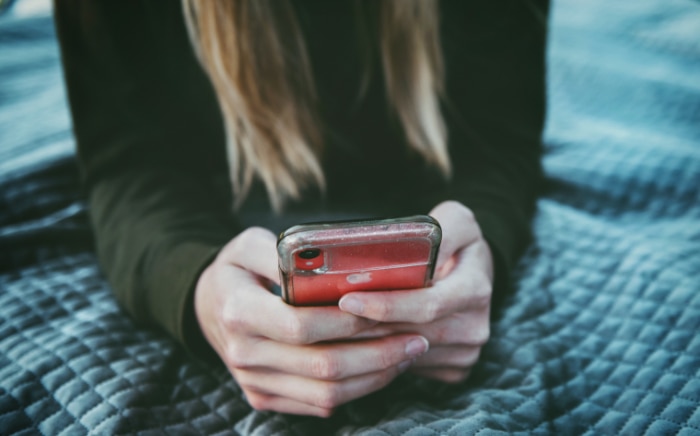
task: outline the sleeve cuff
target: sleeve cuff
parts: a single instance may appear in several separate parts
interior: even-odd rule
[[[201,242],[185,242],[169,249],[158,257],[157,273],[153,274],[148,287],[152,290],[148,294],[147,304],[153,320],[184,345],[187,352],[200,359],[210,360],[216,355],[202,334],[194,313],[194,291],[199,277],[203,271],[214,259],[223,246],[218,244]]]
[[[529,239],[529,229],[522,228],[527,221],[523,219],[504,219],[505,215],[482,209],[476,208],[472,210],[481,229],[483,235],[491,250],[494,264],[494,275],[493,292],[497,295],[508,291],[510,284],[510,274]]]

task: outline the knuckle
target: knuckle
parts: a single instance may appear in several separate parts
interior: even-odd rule
[[[441,204],[441,207],[452,209],[456,212],[459,213],[462,220],[470,222],[476,222],[476,220],[473,212],[471,209],[460,202],[453,200],[448,200]]]
[[[251,242],[267,237],[269,231],[261,227],[253,226],[244,230],[241,234],[242,240],[246,242]]]
[[[204,269],[200,275],[198,283],[198,287],[200,286],[213,287],[218,285],[218,268],[214,268],[218,263],[218,256],[208,267]]]
[[[469,351],[466,357],[465,361],[465,365],[466,367],[470,367],[474,365],[478,362],[480,355],[480,348],[476,348],[478,349],[473,349]]]
[[[269,231],[261,227],[254,227],[245,228],[232,242],[230,248],[234,253],[243,254],[247,253],[250,246],[255,244],[262,238],[267,238]]]
[[[254,392],[246,392],[246,397],[251,407],[258,411],[270,410],[270,402],[267,396],[261,395]]]
[[[311,358],[311,366],[310,370],[313,377],[324,380],[334,380],[338,378],[342,375],[341,366],[336,357],[332,353],[324,352]]]
[[[381,321],[388,320],[391,315],[391,308],[386,300],[380,300],[375,306],[376,318]]]
[[[227,348],[225,354],[223,357],[224,362],[228,368],[244,368],[249,366],[248,352],[244,347],[237,343],[230,343]]]
[[[222,322],[226,329],[231,332],[236,332],[244,330],[248,327],[242,312],[237,309],[234,305],[226,305],[223,311],[222,316]]]
[[[475,215],[471,209],[465,206],[458,203],[461,207],[461,208],[463,215],[463,219],[471,223],[475,223],[476,221]]]
[[[454,342],[453,337],[452,339],[454,329],[449,325],[444,325],[444,324],[436,327],[434,331],[434,337],[432,341],[437,344],[444,344]]]
[[[472,306],[476,309],[481,309],[481,310],[489,308],[491,303],[491,295],[490,291],[485,290],[476,293],[472,296],[471,300]]]
[[[469,295],[469,306],[478,309],[486,309],[490,307],[492,295],[492,285],[490,281],[485,277],[478,278]]]
[[[416,322],[423,323],[427,323],[432,322],[439,319],[443,317],[445,302],[443,297],[444,293],[435,293],[428,301],[425,306],[425,309],[421,313],[420,319]]]
[[[445,382],[454,384],[462,382],[467,379],[469,374],[469,370],[458,370],[454,369],[456,370],[451,370],[445,371],[442,378]]]
[[[320,388],[316,395],[316,398],[314,402],[315,405],[324,409],[332,409],[342,404],[340,400],[340,395],[338,386],[334,383],[327,383]]]
[[[446,363],[452,366],[456,369],[467,369],[473,366],[478,362],[480,355],[480,348],[468,345],[465,345],[450,358]]]
[[[308,333],[305,324],[301,318],[292,314],[283,324],[283,333],[285,342],[297,345],[307,344],[309,342]]]
[[[361,332],[377,324],[377,321],[371,321],[367,319],[353,316],[347,319],[347,324],[348,336],[351,336]]]
[[[453,314],[452,323],[444,328],[444,343],[450,343],[458,345],[473,347],[481,347],[487,343],[490,337],[489,313],[475,314],[472,312]]]
[[[318,416],[324,418],[328,418],[332,416],[334,412],[334,409],[332,408],[321,408],[321,409],[318,414]]]
[[[437,301],[431,300],[426,306],[423,312],[423,318],[418,322],[424,323],[431,322],[437,319],[440,311],[439,305]]]
[[[471,331],[471,324],[473,324],[471,317],[471,314],[462,312],[451,315],[452,316],[449,324],[444,327],[444,334],[443,343],[458,345],[471,345],[471,342],[469,334]]]
[[[487,343],[490,337],[490,328],[488,324],[474,329],[470,333],[470,344],[481,347]]]

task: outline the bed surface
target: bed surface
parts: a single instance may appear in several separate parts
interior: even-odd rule
[[[452,387],[402,377],[383,391],[344,406],[328,420],[257,412],[245,404],[241,391],[222,367],[209,367],[191,359],[172,340],[160,332],[136,327],[117,305],[97,265],[73,154],[73,143],[50,13],[43,1],[19,0],[0,19],[0,434],[110,434],[140,432],[158,434],[347,434],[405,435],[518,433],[565,434],[700,434],[700,66],[700,2],[692,0],[638,0],[634,2],[609,2],[602,0],[554,0],[549,50],[549,115],[545,134],[547,191],[540,200],[533,225],[535,238],[516,270],[513,293],[502,298],[494,312],[492,337],[468,383]]]

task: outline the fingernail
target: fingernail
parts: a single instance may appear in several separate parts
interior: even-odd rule
[[[399,364],[398,367],[399,372],[403,372],[407,370],[408,368],[413,362],[412,360],[406,360],[408,361],[404,361]]]
[[[428,341],[425,338],[421,337],[409,341],[405,348],[405,352],[408,356],[413,357],[419,356],[427,351],[429,347]]]
[[[360,300],[350,297],[342,299],[339,303],[339,307],[344,311],[359,315],[362,314],[364,307]]]

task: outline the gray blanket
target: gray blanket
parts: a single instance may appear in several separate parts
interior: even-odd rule
[[[0,19],[0,434],[110,434],[140,432],[158,434],[308,434],[359,433],[383,435],[466,434],[507,432],[567,434],[700,434],[700,110],[700,3],[694,0],[554,0],[549,51],[549,116],[545,134],[548,189],[540,201],[533,225],[535,238],[515,273],[512,293],[501,297],[493,311],[492,338],[468,383],[448,387],[404,376],[382,391],[342,407],[327,420],[252,411],[224,367],[210,367],[191,359],[167,335],[135,325],[118,307],[97,265],[73,156],[73,145],[51,20],[41,1],[18,0]]]

